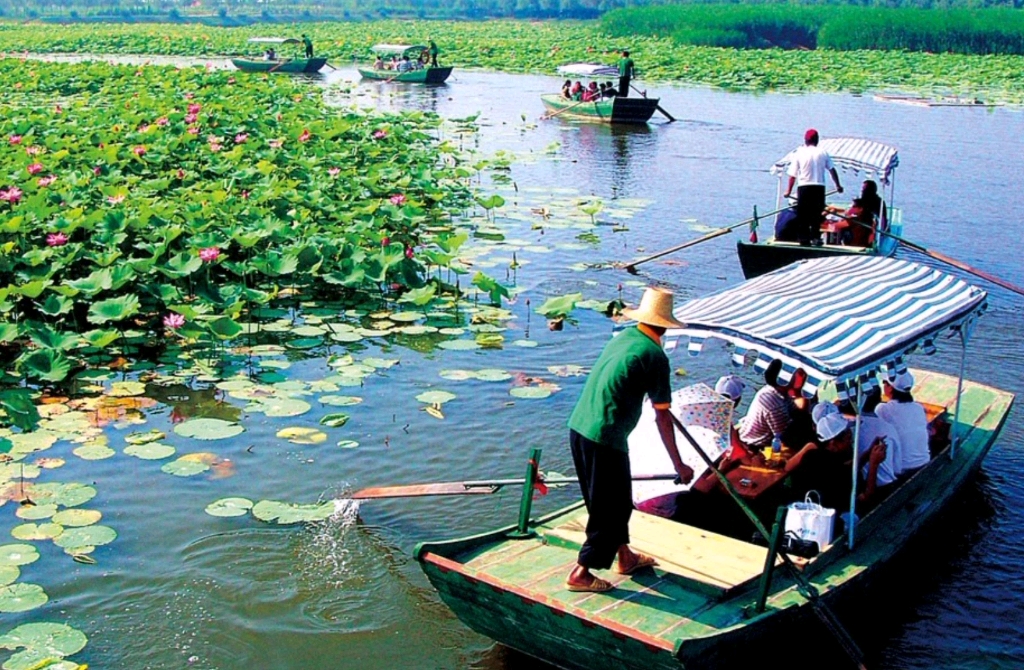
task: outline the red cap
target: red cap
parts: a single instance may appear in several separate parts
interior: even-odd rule
[[[817,141],[819,136],[816,129],[811,128],[806,131],[804,137],[805,143]]]

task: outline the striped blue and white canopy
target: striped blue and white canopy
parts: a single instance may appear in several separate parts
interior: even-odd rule
[[[870,140],[844,137],[838,138],[822,138],[818,146],[829,153],[837,167],[856,172],[864,172],[869,177],[874,177],[884,184],[888,184],[892,174],[899,163],[897,148]],[[770,173],[777,176],[785,175],[797,149],[795,149],[770,167]]]
[[[763,369],[775,357],[783,361],[783,382],[799,367],[808,372],[807,392],[812,394],[823,381],[834,381],[842,394],[856,383],[871,385],[877,372],[892,374],[905,369],[904,356],[916,350],[934,353],[934,340],[946,330],[959,328],[985,310],[986,292],[944,272],[911,262],[871,256],[867,257],[835,257],[802,261],[704,298],[688,301],[673,312],[687,327],[669,330],[665,336],[666,348],[671,348],[682,338],[688,338],[690,355],[698,355],[707,339],[718,338],[733,345],[733,363],[740,365],[751,361]]]

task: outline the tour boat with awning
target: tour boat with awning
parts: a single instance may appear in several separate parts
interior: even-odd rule
[[[628,97],[618,96],[600,98],[592,101],[573,100],[557,93],[541,95],[541,100],[547,110],[545,118],[559,117],[586,122],[625,124],[640,124],[647,123],[658,109],[660,99],[632,94]],[[619,74],[617,67],[607,65],[588,63],[575,63],[558,67],[556,72],[570,79],[597,80],[608,81],[617,87]]]
[[[819,246],[803,246],[794,239],[779,239],[780,225],[785,218],[792,216],[790,204],[795,208],[795,201],[787,204],[783,196],[789,168],[798,149],[794,149],[772,165],[768,172],[778,178],[777,199],[777,211],[774,216],[758,220],[752,225],[750,241],[738,241],[737,248],[740,262],[745,278],[751,278],[782,267],[798,260],[838,256],[892,256],[898,244],[896,237],[903,233],[902,211],[894,207],[895,170],[899,163],[898,149],[873,140],[845,137],[821,139],[818,146],[829,153],[844,182],[844,196],[856,197],[860,190],[860,183],[850,183],[850,175],[876,181],[882,205],[872,223],[875,229],[867,245],[861,246],[843,241],[843,234],[836,230],[842,220],[838,215],[830,217],[823,226],[823,244]],[[758,229],[760,225],[772,225],[777,233],[758,242]],[[847,228],[858,225],[851,222]]]
[[[380,59],[384,67],[359,67],[358,71],[363,79],[378,80],[388,83],[395,82],[406,83],[443,84],[453,72],[453,66],[432,66],[429,60],[429,47],[425,45],[385,44],[377,44],[371,50],[375,57]],[[397,69],[408,58],[409,69]]]
[[[806,260],[677,307],[675,317],[687,326],[665,332],[666,348],[713,356],[711,341],[724,343],[733,364],[762,368],[779,358],[786,380],[799,369],[808,375],[802,392],[826,398],[847,398],[857,406],[879,381],[906,370],[910,356],[933,353],[937,342],[958,342],[964,347],[958,376],[915,368],[914,400],[923,404],[934,430],[929,462],[812,557],[800,560],[800,569],[786,572],[775,566],[793,557],[779,553],[775,531],[768,547],[750,542],[750,533],[729,535],[635,511],[630,523],[631,547],[657,558],[659,566],[631,576],[606,574],[616,588],[604,593],[574,593],[563,586],[583,540],[588,515],[581,502],[534,520],[529,513],[536,478],[528,472],[517,525],[459,539],[419,544],[414,554],[441,598],[467,626],[508,646],[562,668],[636,668],[641,670],[715,668],[753,659],[763,661],[767,649],[786,649],[785,641],[800,640],[800,648],[836,633],[837,620],[823,615],[827,607],[859,602],[873,578],[886,569],[905,544],[938,514],[977,469],[1002,428],[1014,398],[1012,393],[963,379],[966,347],[987,302],[986,292],[960,279],[927,266],[875,255]],[[779,528],[785,507],[757,511],[761,523]],[[870,617],[870,609],[847,608],[846,616]],[[749,489],[741,495],[756,510],[757,492]],[[816,665],[841,667],[826,657],[814,656]],[[857,458],[849,465],[851,482],[857,482]],[[727,480],[739,490],[742,482],[731,471]],[[539,450],[533,450],[530,466],[535,468]],[[693,395],[707,401],[706,388]],[[824,628],[811,614],[831,623]],[[720,504],[735,504],[725,496]]]
[[[265,57],[255,57],[251,58],[241,57],[231,59],[234,66],[240,70],[247,72],[306,74],[318,73],[327,62],[327,58],[319,57],[312,58],[292,57],[283,57],[276,55],[272,60]],[[287,45],[301,45],[302,41],[295,38],[263,37],[255,37],[248,40],[250,44],[259,45],[270,48]]]

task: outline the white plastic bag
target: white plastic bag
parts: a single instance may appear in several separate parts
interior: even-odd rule
[[[819,495],[814,490],[805,495],[805,501],[790,504],[786,517],[785,528],[786,533],[791,532],[799,538],[805,540],[817,542],[820,551],[824,551],[832,542],[835,517],[835,510],[823,507],[812,499],[812,494]]]

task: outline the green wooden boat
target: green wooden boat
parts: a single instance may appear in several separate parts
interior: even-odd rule
[[[559,94],[545,94],[540,97],[547,111],[546,118],[558,117],[587,122],[622,124],[643,124],[649,121],[657,109],[660,100],[655,98],[629,97],[615,97],[589,102],[581,102],[568,99]]]
[[[563,586],[583,539],[587,516],[581,502],[538,519],[530,519],[526,492],[519,525],[449,541],[421,543],[414,554],[444,602],[471,629],[556,666],[581,670],[715,668],[781,653],[799,661],[804,639],[828,637],[789,572],[768,569],[778,562],[769,548],[635,511],[630,526],[631,546],[658,559],[659,567],[629,576],[603,573],[617,588],[602,594],[568,592]],[[691,345],[701,337],[719,337],[784,362],[784,370],[806,367],[810,389],[860,397],[877,369],[901,370],[903,354],[918,345],[927,351],[939,333],[957,332],[965,345],[976,318],[985,307],[985,292],[943,273],[908,262],[877,258],[811,260],[680,307],[675,314],[688,328],[666,333],[666,338],[689,336]],[[934,444],[932,461],[814,558],[803,563],[802,575],[815,587],[823,602],[866,617],[871,609],[850,609],[865,598],[864,591],[902,549],[938,513],[978,468],[1001,430],[1014,399],[1011,393],[937,372],[915,370],[914,397],[951,427],[950,437]],[[895,297],[880,308],[877,321],[838,324],[824,336],[824,350],[812,341],[774,336],[770,347],[762,332],[737,336],[737,320],[760,301],[776,299],[769,287],[780,286],[792,296],[791,311],[777,317],[788,324],[821,303],[812,303],[822,285],[807,281],[808,275],[826,271],[833,277],[859,276],[847,295],[873,300],[879,291]],[[920,322],[893,329],[885,343],[855,345],[841,353],[853,355],[843,366],[821,354],[850,328],[883,327],[889,317],[927,302],[930,290],[936,313]],[[701,323],[697,316],[715,303],[724,307]],[[831,667],[826,659],[815,657],[816,667]],[[822,323],[827,314],[814,314],[813,323]]]
[[[426,64],[429,51],[428,46],[420,45],[378,44],[371,49],[375,57],[379,57],[386,64],[390,65],[392,56],[399,61],[405,58],[409,58],[411,63],[415,64],[416,68],[404,72],[393,69],[366,67],[357,68],[362,78],[387,82],[434,84],[443,84],[451,74],[454,68],[450,66],[440,67],[433,67]]]
[[[240,70],[247,72],[262,73],[284,73],[297,74],[301,73],[312,74],[320,71],[327,62],[327,58],[283,58],[275,55],[274,58],[247,57],[231,58],[233,65]],[[276,46],[302,44],[301,40],[293,38],[255,37],[248,40],[250,44],[262,45],[272,49]]]

